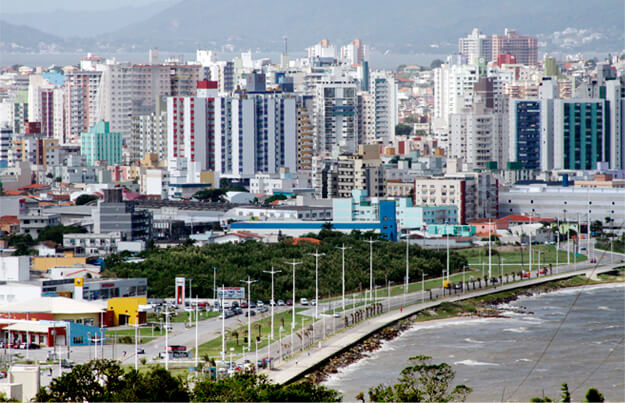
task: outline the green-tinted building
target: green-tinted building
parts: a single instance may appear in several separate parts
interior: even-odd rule
[[[109,122],[99,121],[96,125],[91,128],[89,132],[81,133],[81,155],[85,156],[88,165],[93,165],[98,161],[107,161],[109,165],[114,165],[122,162],[122,137],[121,133],[111,133],[109,127]]]
[[[586,170],[597,169],[597,163],[610,161],[610,133],[608,103],[603,99],[558,99],[554,101],[554,169],[579,169]]]

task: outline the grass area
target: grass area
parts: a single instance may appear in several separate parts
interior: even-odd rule
[[[106,330],[107,344],[113,344],[113,336],[116,336],[115,343],[124,344],[135,344],[135,329],[134,328],[130,329]],[[152,331],[152,327],[140,327],[138,332],[139,334],[139,338],[138,343],[143,344],[151,341],[158,337],[165,335],[165,330],[161,329]]]
[[[625,253],[625,239],[614,238],[612,241],[608,238],[601,238],[596,240],[595,248],[607,251],[612,251],[616,253]]]
[[[179,312],[174,315],[170,315],[169,320],[170,323],[180,323],[189,322],[189,317],[190,313],[186,312]],[[150,313],[147,316],[147,322],[157,322],[161,321],[165,324],[164,314]],[[213,311],[209,312],[203,311],[199,311],[199,320],[203,320],[208,319],[219,316],[219,312]],[[195,312],[193,312],[192,322],[196,321],[195,320]]]
[[[528,270],[529,266],[529,246],[520,247],[516,246],[504,246],[502,247],[493,247],[491,253],[491,261],[493,267],[498,266],[501,257],[501,263],[509,274],[513,271]],[[555,245],[532,245],[532,269],[538,266],[538,261],[543,266],[551,264],[555,266],[556,262],[556,252]],[[460,254],[466,257],[471,268],[479,268],[481,272],[482,264],[487,271],[488,265],[488,247],[481,247],[456,251]],[[567,264],[567,251],[560,249],[558,252],[558,265]],[[577,262],[586,260],[586,255],[577,255]],[[572,251],[569,258],[572,264],[575,260],[574,253]]]
[[[248,331],[247,318],[243,315],[239,315],[234,325],[230,325],[226,327],[226,347],[227,355],[230,355],[230,349],[234,347],[233,354],[239,354],[243,352],[243,346],[248,346],[244,341]],[[271,318],[270,311],[262,314],[262,319],[252,323],[251,329],[252,337],[252,351],[254,351],[256,344],[255,340],[259,333],[259,326],[261,326],[260,331],[261,341],[257,343],[259,349],[267,344],[267,338],[271,333]],[[280,327],[283,327],[282,336],[290,333],[292,318],[292,310],[274,314],[274,337],[278,338]],[[222,340],[220,336],[199,346],[199,350],[200,356],[208,355],[214,357],[220,356],[222,347]],[[305,310],[309,308],[296,308],[296,316],[295,331],[300,330],[302,323],[302,318],[305,318],[305,326],[310,325],[313,319],[307,316],[301,315],[297,313]]]

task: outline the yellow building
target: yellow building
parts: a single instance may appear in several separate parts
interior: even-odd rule
[[[140,305],[147,305],[147,297],[118,297],[116,298],[112,298],[108,300],[108,311],[112,311],[114,314],[114,326],[117,326],[129,324],[131,325],[145,323],[146,321],[146,311],[140,311]]]
[[[59,256],[43,257],[32,257],[31,262],[31,270],[35,270],[43,272],[47,272],[51,268],[57,266],[72,266],[76,264],[86,264],[86,257],[76,257],[72,251],[66,251],[63,255]]]

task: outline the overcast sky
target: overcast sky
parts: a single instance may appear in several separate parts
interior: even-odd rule
[[[102,1],[82,0],[0,0],[0,18],[2,18],[2,14],[7,13],[44,12],[59,10],[89,10],[89,11],[119,8],[126,6],[141,6],[156,2],[160,2],[164,0],[106,0]],[[165,0],[173,4],[177,0]]]

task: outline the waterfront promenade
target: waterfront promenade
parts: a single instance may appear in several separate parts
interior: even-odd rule
[[[300,378],[325,361],[369,336],[371,334],[389,325],[414,314],[419,311],[435,307],[444,302],[453,302],[519,288],[523,288],[556,280],[564,279],[580,275],[584,275],[588,277],[608,272],[623,266],[623,263],[601,265],[597,267],[586,267],[557,274],[504,284],[496,287],[483,288],[468,292],[439,298],[431,301],[405,306],[399,305],[387,312],[370,318],[345,329],[338,333],[330,336],[300,353],[296,353],[288,360],[280,360],[275,363],[273,370],[263,372],[273,381],[279,383],[288,383]],[[399,297],[394,298],[401,302]]]

